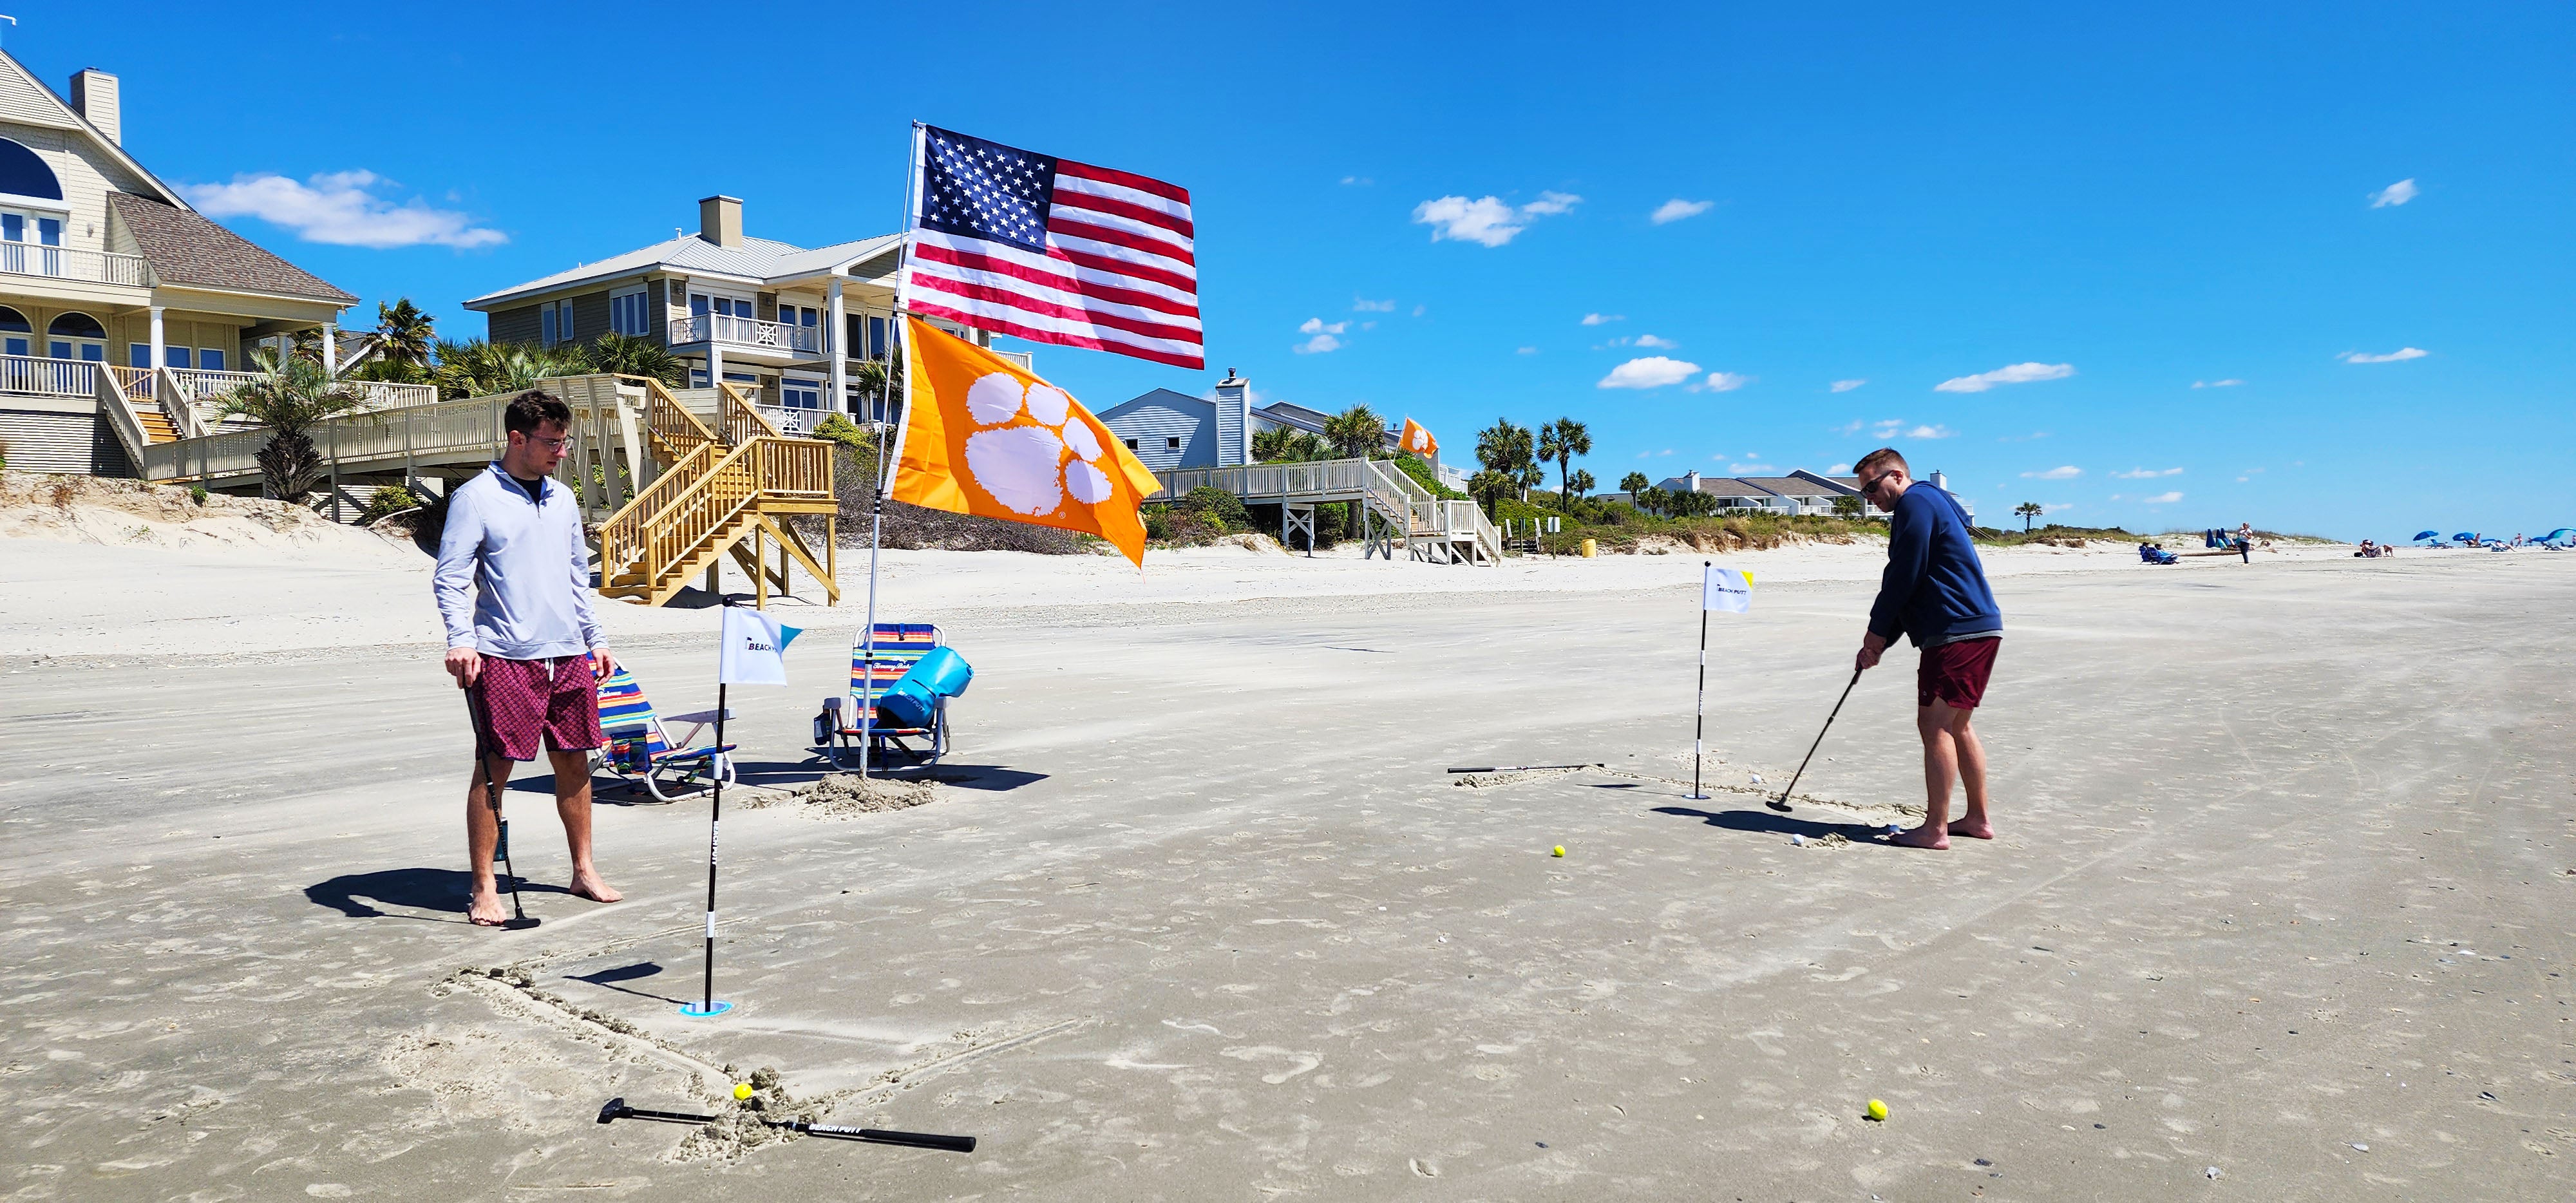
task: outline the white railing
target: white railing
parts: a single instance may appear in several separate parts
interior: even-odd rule
[[[186,397],[199,406],[211,405],[226,394],[252,381],[260,379],[262,375],[255,373],[209,369],[165,368],[165,372]]]
[[[0,355],[0,392],[89,398],[96,395],[96,370],[107,365],[92,361],[26,356]]]
[[[810,434],[815,426],[819,425],[825,415],[824,410],[762,405],[756,405],[756,409],[784,434],[797,435]]]
[[[0,241],[0,272],[135,287],[152,287],[155,281],[146,260],[139,256],[86,249]]]
[[[820,355],[822,348],[822,328],[711,313],[691,315],[671,321],[667,337],[672,346],[712,342],[744,347],[767,348]]]
[[[1444,500],[1386,461],[1342,459],[1164,471],[1156,474],[1164,490],[1156,499],[1173,502],[1197,487],[1214,487],[1248,500],[1278,499],[1284,502],[1322,502],[1363,499],[1390,518],[1402,514],[1408,539],[1472,541],[1483,558],[1499,562],[1503,546],[1499,531],[1472,500]]]
[[[361,391],[369,409],[378,410],[413,407],[440,403],[440,395],[436,385],[377,381],[345,381]]]
[[[507,442],[501,419],[509,397],[492,397],[395,408],[323,422],[307,432],[318,452],[347,466],[398,464],[408,460],[452,459],[459,451],[496,451]],[[217,479],[255,475],[259,470],[256,457],[272,436],[266,428],[232,429],[146,448],[141,468],[147,481],[183,475]]]

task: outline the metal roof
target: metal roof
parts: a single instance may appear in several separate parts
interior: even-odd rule
[[[739,247],[720,247],[697,235],[685,235],[467,300],[463,307],[481,311],[531,295],[655,271],[670,271],[721,276],[762,283],[825,274],[843,265],[864,262],[900,245],[900,235],[885,235],[809,249],[774,240],[746,237]]]

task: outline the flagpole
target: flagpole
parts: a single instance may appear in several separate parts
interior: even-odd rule
[[[860,777],[869,778],[873,739],[873,656],[883,508],[890,491],[888,429],[892,424],[891,393],[896,351],[909,345],[902,323],[908,303],[909,265],[913,247],[912,231],[917,227],[924,127],[917,121],[912,123],[904,220],[899,232],[900,248],[895,301],[889,319],[888,356],[879,382],[876,474],[871,502],[871,541],[862,663],[859,726],[861,734]]]
[[[721,795],[726,773],[726,758],[722,751],[728,702],[723,653],[719,653],[719,692],[715,723],[715,746],[718,750],[711,761],[712,793],[710,816],[709,856],[704,942],[703,992],[701,1005],[695,1008],[682,1004],[681,1013],[692,1017],[710,1017],[731,1010],[732,1003],[718,1004],[713,998],[713,966],[716,936],[716,901]],[[720,606],[731,606],[730,598],[720,598]]]
[[[1708,798],[1702,787],[1702,760],[1704,749],[1704,713],[1707,648],[1708,614],[1706,577],[1712,562],[1704,561],[1698,666],[1697,698],[1695,702],[1693,791],[1689,798],[1702,801]]]

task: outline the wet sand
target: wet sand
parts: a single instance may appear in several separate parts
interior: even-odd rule
[[[679,1015],[698,987],[707,804],[601,806],[601,866],[629,900],[606,908],[573,899],[543,777],[509,794],[534,932],[495,934],[463,923],[461,725],[429,645],[406,641],[143,656],[13,654],[0,677],[1,1191],[25,1198],[1153,1198],[2541,1198],[2563,1189],[2576,1148],[2569,706],[2576,556],[2525,554],[1998,574],[2010,629],[1986,711],[2002,839],[1913,854],[1865,838],[1921,805],[1908,649],[1862,681],[1785,817],[1764,810],[1842,685],[1870,587],[1865,570],[1763,586],[1753,615],[1712,624],[1710,801],[1687,799],[1695,601],[1685,585],[1622,579],[1615,588],[1274,596],[1153,605],[981,606],[890,590],[888,616],[942,620],[979,675],[957,710],[956,759],[918,807],[727,806],[717,1020]],[[593,1119],[602,1101],[713,1111],[730,1077],[776,1070],[771,1102],[829,1122],[978,1135],[972,1156]],[[840,654],[797,645],[788,687],[733,692],[746,788],[785,791],[820,776],[803,737]],[[708,640],[635,628],[620,647],[666,710],[710,704]],[[1455,785],[1446,766],[1578,762],[1606,768]]]

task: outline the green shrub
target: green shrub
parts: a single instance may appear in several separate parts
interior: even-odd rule
[[[1420,457],[1412,454],[1398,454],[1392,461],[1400,470],[1430,491],[1434,496],[1444,499],[1466,499],[1468,495],[1441,483],[1432,467]]]
[[[201,507],[207,503],[210,493],[202,483],[190,484],[189,494],[193,503]]]
[[[1223,532],[1246,530],[1251,527],[1251,517],[1239,497],[1227,491],[1210,486],[1199,486],[1174,503],[1175,509],[1200,514],[1215,521]]]
[[[357,521],[363,525],[400,511],[418,508],[420,503],[408,490],[400,486],[389,486],[378,489],[359,513]]]
[[[836,442],[858,453],[863,457],[872,459],[876,453],[872,432],[852,422],[845,416],[837,412],[828,414],[812,430],[811,437]]]

